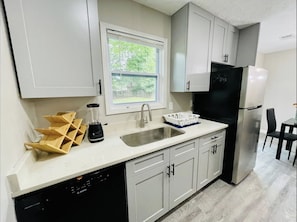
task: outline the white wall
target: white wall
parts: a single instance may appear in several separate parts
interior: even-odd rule
[[[11,54],[8,42],[7,31],[4,22],[2,7],[2,2],[0,2],[0,124],[1,122],[0,131],[0,167],[1,171],[0,176],[0,185],[1,189],[0,194],[1,199],[0,212],[0,221],[14,222],[15,221],[13,203],[10,194],[10,190],[6,178],[6,176],[20,157],[22,156],[25,151],[23,143],[28,140],[27,134],[31,131],[30,127],[31,123],[29,116],[34,117],[34,105],[29,101],[23,101],[19,99],[19,96]]]
[[[267,129],[266,110],[268,108],[275,108],[276,115],[277,121],[277,127],[279,131],[281,123],[289,118],[295,117],[296,108],[292,104],[297,102],[296,79],[296,49],[284,51],[261,55],[260,56],[258,61],[259,67],[261,63],[261,66],[269,71],[269,75],[265,94],[263,110],[264,110],[262,117],[261,131],[265,133]]]
[[[101,106],[101,118],[102,122],[115,123],[113,122],[135,121],[139,113],[133,113],[121,115],[106,116],[104,108],[105,104],[103,96],[95,97],[73,98],[39,99],[20,99],[18,91],[17,83],[11,54],[3,14],[1,0],[0,5],[0,69],[0,121],[1,125],[0,132],[0,147],[1,169],[0,181],[1,185],[0,222],[11,222],[15,221],[13,202],[10,196],[10,190],[6,178],[7,175],[14,165],[21,157],[25,151],[24,142],[30,141],[29,134],[32,134],[33,128],[48,126],[48,122],[43,119],[42,115],[49,114],[53,114],[59,111],[65,111],[72,110],[77,111],[80,117],[84,117],[86,109],[85,105],[91,102],[98,101]],[[111,23],[155,35],[167,38],[170,46],[171,24],[170,17],[166,15],[145,7],[131,0],[98,0],[99,4],[99,17],[102,21]],[[161,118],[162,114],[170,112],[190,110],[190,106],[191,94],[179,93],[170,94],[168,89],[168,102],[172,101],[174,110],[163,109],[153,111],[153,119]],[[169,57],[168,59],[168,78],[170,71]],[[170,55],[170,47],[168,49],[168,55]]]

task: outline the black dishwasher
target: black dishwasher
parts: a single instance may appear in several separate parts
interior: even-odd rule
[[[120,164],[115,166],[114,166],[83,175],[55,185],[36,191],[15,198],[15,209],[18,222],[67,222],[86,221],[90,222],[95,221],[112,221],[128,221],[125,174],[125,164]]]

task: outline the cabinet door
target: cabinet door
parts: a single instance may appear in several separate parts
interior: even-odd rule
[[[222,20],[216,17],[215,19],[214,28],[213,46],[212,51],[212,61],[220,63],[222,63],[230,65],[235,65],[237,52],[237,48],[239,35],[239,31],[233,26]]]
[[[170,174],[171,172],[170,179],[170,209],[176,206],[187,198],[191,196],[195,192],[196,192],[197,170],[198,145],[197,139],[192,141],[188,142],[175,146],[170,149]]]
[[[224,152],[225,134],[225,130],[209,134],[200,138],[199,148],[198,167],[197,190],[201,189],[203,187],[216,178],[222,173],[223,157]]]
[[[100,45],[98,21],[98,9],[96,0],[77,0],[73,1],[65,0],[58,1],[46,0],[42,1],[36,0],[4,0],[7,16],[19,85],[22,98],[62,97],[83,96],[93,96],[97,95],[96,85],[99,81],[100,59]]]
[[[227,59],[228,59],[227,63],[231,65],[235,66],[237,54],[237,50],[239,35],[239,30],[233,26],[229,24],[228,29],[228,34],[226,49],[226,55],[228,55]]]
[[[130,222],[153,221],[165,214],[169,209],[168,203],[169,183],[166,167],[158,167],[138,176],[129,178],[127,180],[128,204],[129,220]]]
[[[222,171],[223,152],[223,141],[217,141],[219,142],[211,146],[209,150],[210,154],[209,167],[209,179],[212,180],[221,175]]]
[[[227,41],[228,27],[228,23],[227,23],[220,19],[216,17],[215,19],[214,28],[213,46],[212,51],[212,61],[221,63],[223,62],[227,62],[227,59],[225,49]]]
[[[260,31],[260,23],[259,23],[252,25],[243,29],[240,29],[239,33],[240,33],[238,41],[238,47],[237,52],[236,65],[237,67],[254,66],[256,62],[257,52],[258,46],[258,42]]]
[[[205,82],[198,80],[201,83],[197,84],[197,81],[194,81],[196,76],[202,75],[201,79],[205,74],[210,72],[211,62],[211,54],[212,46],[213,30],[214,16],[194,5],[190,4],[189,16],[188,25],[188,31],[187,48],[186,71],[187,75],[186,88],[189,91],[209,91],[209,82]],[[207,75],[206,77],[203,79],[207,79]]]
[[[169,150],[167,149],[158,152],[141,157],[126,163],[127,179],[127,190],[128,206],[129,222],[154,221],[158,218],[165,214],[169,209],[169,178],[168,174],[169,174],[168,168],[169,164]]]
[[[198,173],[197,186],[197,190],[201,189],[203,187],[207,184],[208,184],[210,180],[209,176],[210,176],[209,166],[210,164],[210,148],[209,146],[199,147],[198,169]]]

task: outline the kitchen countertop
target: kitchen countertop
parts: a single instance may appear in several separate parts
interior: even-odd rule
[[[94,143],[89,143],[86,137],[80,146],[73,147],[69,153],[64,155],[58,154],[50,154],[44,153],[37,155],[37,152],[30,150],[26,151],[22,158],[18,162],[7,177],[11,188],[11,192],[12,197],[16,197],[63,181],[97,170],[136,158],[192,139],[226,128],[226,124],[200,119],[200,124],[181,128],[185,133],[181,135],[136,147],[128,147],[120,138],[119,136],[135,132],[143,131],[168,125],[164,123],[156,122],[150,122],[143,128],[138,128],[134,126],[129,128],[125,125],[111,125],[103,126],[105,137],[102,142]]]

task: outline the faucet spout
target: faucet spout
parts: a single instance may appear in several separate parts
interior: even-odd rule
[[[149,115],[149,120],[152,121],[152,117],[151,110],[149,104],[143,104],[141,107],[141,111],[140,126],[142,128],[144,128],[145,124],[146,122],[147,124],[147,120],[144,119],[144,107],[147,106]]]

